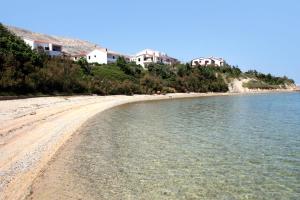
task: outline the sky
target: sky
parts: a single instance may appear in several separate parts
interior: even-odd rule
[[[112,50],[128,54],[133,54],[146,48],[162,51],[186,63],[194,58],[205,56],[223,57],[230,65],[237,65],[244,71],[251,69],[280,76],[286,75],[300,84],[300,0],[294,0],[183,0],[151,0],[147,1],[137,0],[51,0],[46,1],[38,0],[1,0],[0,23],[11,25],[31,30],[31,31],[86,40],[95,43]]]

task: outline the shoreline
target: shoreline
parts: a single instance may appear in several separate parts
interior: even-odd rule
[[[130,103],[147,101],[205,97],[261,94],[291,92],[296,92],[289,90],[283,91],[260,91],[241,93],[178,93],[162,95],[140,95],[126,96],[122,95],[112,96],[80,96],[40,97],[21,99],[0,101],[0,121],[1,125],[0,130],[0,199],[24,199],[29,193],[30,187],[33,181],[52,158],[60,147],[89,119],[105,110],[121,105]]]

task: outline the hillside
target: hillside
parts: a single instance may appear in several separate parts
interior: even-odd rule
[[[149,64],[146,71],[139,65],[126,62],[124,58],[120,57],[116,63],[99,65],[95,64],[90,64],[84,59],[74,62],[65,58],[51,58],[30,48],[19,36],[30,37],[39,40],[46,40],[64,45],[70,49],[68,53],[81,52],[92,47],[93,44],[85,41],[52,36],[35,33],[16,28],[7,28],[0,23],[0,95],[12,95],[29,94],[36,95],[45,94],[49,95],[60,94],[97,94],[101,95],[132,94],[152,94],[156,93],[193,92],[205,93],[206,92],[244,92],[262,90],[295,89],[294,81],[286,77],[276,77],[269,74],[260,73],[254,70],[242,72],[238,67],[227,65],[221,67],[209,66],[191,66],[189,63],[185,64],[166,65],[162,64]]]
[[[35,40],[46,41],[53,43],[58,44],[63,46],[63,51],[69,54],[79,54],[83,52],[88,52],[94,50],[95,46],[100,47],[99,45],[83,40],[77,39],[68,38],[64,37],[48,35],[46,34],[36,33],[31,31],[16,27],[6,25],[5,27],[10,31],[16,35],[23,38],[27,38]]]

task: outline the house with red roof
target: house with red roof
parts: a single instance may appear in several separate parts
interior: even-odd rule
[[[137,55],[132,56],[130,60],[141,66],[145,68],[148,67],[146,66],[152,63],[160,63],[170,65],[177,63],[178,61],[177,59],[169,56],[165,53],[160,52],[155,50],[150,49],[145,49],[135,54]]]

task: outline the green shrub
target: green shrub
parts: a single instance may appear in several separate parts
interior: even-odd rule
[[[128,80],[135,81],[135,78],[126,74],[118,67],[114,65],[110,64],[111,65],[96,66],[92,68],[92,72],[93,76],[103,80],[105,79],[108,80],[117,81],[121,81]]]
[[[227,83],[236,78],[247,77],[256,79],[258,81],[251,81],[243,86],[253,89],[259,88],[264,89],[272,89],[282,87],[286,84],[293,84],[294,81],[285,77],[276,77],[269,74],[265,74],[252,70],[244,73],[237,67],[226,64],[222,67],[208,66],[198,66],[194,67],[189,64],[175,64],[171,66],[162,64],[151,64],[147,66],[148,70],[144,70],[141,66],[134,63],[126,62],[125,57],[119,57],[116,63],[106,64],[89,63],[84,59],[80,59],[77,63],[60,57],[54,58],[50,58],[41,52],[31,50],[29,46],[25,44],[23,40],[11,33],[0,23],[0,95],[15,94],[76,94],[88,94],[93,93],[101,95],[120,94],[124,94],[128,95],[137,94],[169,93],[178,92],[224,92],[228,91]]]
[[[140,80],[140,84],[142,88],[141,88],[143,93],[150,94],[157,93],[157,92],[162,90],[163,87],[162,82],[159,78],[151,75],[147,74]]]
[[[250,81],[246,83],[243,83],[243,87],[245,87],[251,89],[276,89],[280,87],[277,85],[270,85],[261,81],[253,80]]]
[[[285,76],[281,77],[277,77],[270,74],[265,74],[258,72],[255,70],[250,70],[246,72],[245,71],[245,75],[249,76],[248,77],[257,79],[267,84],[272,85],[283,85],[287,84],[288,85],[296,83],[293,81],[295,80],[289,79]]]

